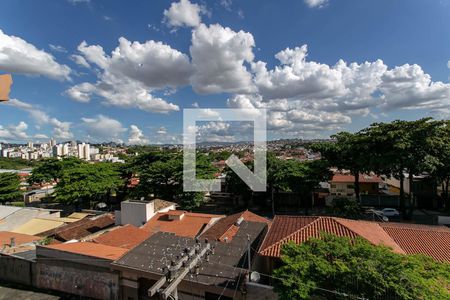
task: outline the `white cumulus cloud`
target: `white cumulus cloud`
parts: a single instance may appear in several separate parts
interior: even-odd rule
[[[243,62],[252,62],[254,58],[253,49],[255,43],[252,34],[242,31],[236,32],[229,28],[216,24],[208,26],[202,24],[192,32],[192,44],[190,48],[194,73],[191,79],[192,86],[196,92],[204,94],[225,92],[234,93],[245,93],[253,91],[252,76],[247,69]]]
[[[42,50],[37,49],[36,47],[19,37],[7,35],[0,29],[0,70],[13,73],[19,73],[31,75],[41,75],[52,79],[61,80],[70,80],[70,76],[71,69],[67,66],[58,63],[52,55]]]
[[[170,27],[196,27],[200,25],[201,21],[201,14],[206,14],[207,12],[205,7],[194,3],[192,3],[188,0],[181,0],[178,2],[173,2],[169,9],[164,10],[164,22]]]
[[[140,129],[135,125],[131,125],[129,130],[128,143],[128,144],[133,145],[142,145],[149,144],[149,139],[146,138],[141,129]]]
[[[83,127],[84,127],[88,135],[92,137],[97,141],[104,141],[122,142],[121,136],[127,129],[123,127],[119,121],[103,115],[97,115],[96,117],[90,118],[85,117],[81,118]]]
[[[119,40],[119,46],[112,52],[110,56],[106,55],[102,47],[98,45],[88,45],[85,41],[79,45],[78,49],[88,63],[96,64],[101,70],[96,83],[82,83],[69,88],[65,93],[78,102],[89,102],[93,95],[101,96],[104,104],[139,109],[152,112],[165,113],[179,110],[179,106],[152,95],[152,91],[168,88],[174,88],[187,84],[192,71],[188,56],[160,42],[148,41],[144,43],[136,42],[131,42],[121,36]]]

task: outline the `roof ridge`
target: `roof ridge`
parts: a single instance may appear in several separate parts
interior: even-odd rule
[[[274,247],[275,245],[280,244],[292,236],[302,231],[306,228],[309,228],[313,224],[317,222],[324,217],[318,216],[317,217],[311,216],[299,216],[303,218],[307,217],[316,218],[316,219],[306,225],[302,227],[290,234],[285,237],[274,243],[259,252],[264,252],[264,251]],[[268,235],[269,234],[266,234],[266,238]],[[299,217],[298,215],[297,217]]]
[[[369,240],[363,236],[341,222],[340,222],[339,218],[335,217],[329,217],[332,219],[336,222],[342,226],[343,226],[347,229],[353,233],[357,236],[363,238],[363,239],[369,241],[371,244],[376,245],[373,243]],[[349,220],[352,221],[360,221],[358,220]],[[384,229],[379,226],[379,224],[375,224],[380,227],[382,229]]]
[[[406,226],[401,226],[404,224],[400,223],[396,223],[399,224],[403,224],[401,225],[391,225],[388,223],[383,223],[383,225],[378,225],[382,228],[394,228],[410,230],[424,231],[441,232],[446,233],[450,233],[450,229],[449,229],[445,226],[428,225],[422,224],[412,224],[415,225],[410,227]],[[433,228],[433,226],[435,226],[438,228]]]

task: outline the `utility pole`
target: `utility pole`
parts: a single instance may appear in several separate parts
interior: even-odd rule
[[[251,249],[250,240],[250,236],[251,235],[247,234],[247,238],[248,240],[247,245],[247,249],[248,265],[248,272],[250,275],[251,269]]]
[[[178,292],[177,288],[187,274],[197,267],[202,258],[206,255],[206,261],[209,261],[209,255],[213,253],[213,249],[207,239],[205,242],[205,247],[201,248],[200,242],[196,238],[196,244],[192,249],[186,248],[182,258],[175,262],[173,260],[168,268],[168,272],[155,283],[148,291],[148,296],[151,297],[159,292],[163,300],[170,299],[178,300]],[[161,291],[162,287],[167,283],[169,283],[165,289]]]

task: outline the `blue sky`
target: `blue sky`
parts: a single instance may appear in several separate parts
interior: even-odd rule
[[[183,108],[266,108],[268,112],[268,138],[305,138],[324,137],[341,130],[356,131],[374,122],[425,117],[450,118],[450,1],[418,0],[345,0],[282,0],[278,1],[228,0],[207,1],[181,0],[170,1],[154,0],[115,1],[99,0],[20,1],[4,0],[0,12],[0,73],[12,73],[14,81],[9,103],[0,103],[0,141],[42,141],[52,137],[62,141],[72,139],[92,141],[122,141],[128,144],[181,142]],[[229,141],[246,138],[247,131],[236,132],[236,127],[216,123],[200,126],[197,130],[213,140]]]

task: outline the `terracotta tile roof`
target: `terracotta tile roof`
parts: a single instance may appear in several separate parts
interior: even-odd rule
[[[264,224],[270,225],[271,221],[265,218],[246,210],[247,211],[240,212],[221,219],[218,221],[210,228],[204,233],[202,234],[202,238],[207,238],[211,240],[228,241],[229,243],[240,228],[235,224],[241,217],[243,221],[266,223]]]
[[[388,233],[383,230],[379,223],[366,221],[360,221],[338,218],[333,218],[338,222],[351,230],[361,237],[367,240],[375,245],[383,245],[392,248],[394,252],[401,253],[406,253],[394,240]]]
[[[333,178],[332,178],[331,182],[336,183],[354,183],[355,178],[353,175],[339,174],[334,174]],[[374,175],[360,174],[359,177],[359,182],[362,183],[383,183],[382,179],[378,176]]]
[[[31,243],[42,239],[41,237],[32,235],[17,233],[6,231],[0,231],[0,249],[4,245],[10,245],[11,241],[11,237],[15,239],[15,245],[19,245],[27,243]]]
[[[407,254],[419,254],[419,253],[427,255],[439,261],[450,262],[450,229],[442,226],[424,226],[414,224],[388,223],[381,223],[380,225]]]
[[[99,236],[93,240],[93,242],[105,245],[129,249],[133,248],[137,245],[151,236],[151,233],[130,224],[128,224],[122,227],[116,228]]]
[[[184,214],[183,218],[179,220],[170,220],[169,217],[169,213],[158,213],[153,217],[144,225],[140,228],[151,233],[160,232],[158,231],[173,233],[179,236],[186,237],[195,237],[200,234],[201,234],[204,229],[218,218],[222,218],[222,215],[218,215],[184,212],[185,211],[170,210],[170,215],[179,214]]]
[[[57,239],[63,241],[68,241],[74,239],[80,239],[91,234],[114,225],[115,221],[113,214],[104,214],[93,218],[85,218],[69,224],[44,232],[43,232],[38,235],[45,236],[53,236]]]
[[[355,221],[331,217],[291,217],[281,216],[281,219],[277,216],[274,221],[259,252],[263,256],[279,257],[282,245],[290,241],[300,244],[311,238],[319,238],[321,233],[324,232],[340,236],[354,238],[359,237],[363,238],[376,245],[384,245],[393,248],[393,250],[400,253],[404,253],[403,251],[388,234],[386,234],[378,223],[363,221]],[[284,230],[284,228],[289,228],[289,230]],[[291,234],[287,234],[290,230]]]
[[[57,250],[65,252],[79,254],[99,258],[110,260],[115,260],[119,258],[129,250],[127,249],[94,243],[90,242],[76,242],[74,243],[66,243],[54,245],[42,246],[46,248]]]
[[[259,250],[265,249],[274,244],[293,233],[307,225],[316,220],[319,217],[300,217],[294,216],[276,215],[264,240]]]

